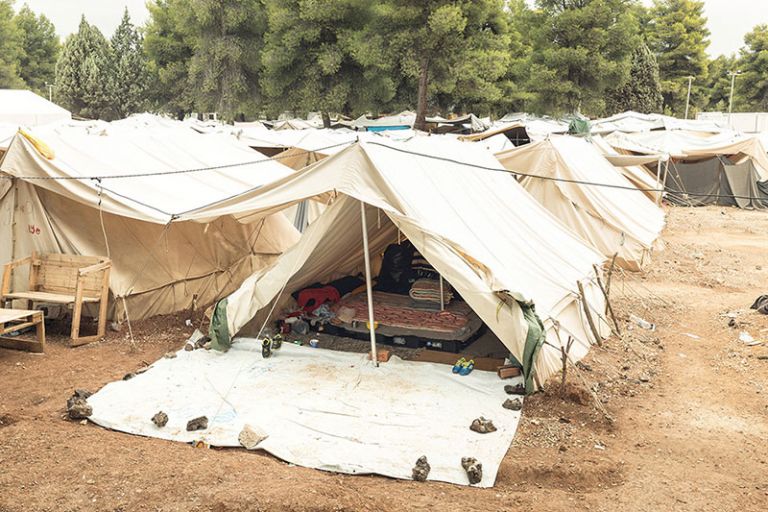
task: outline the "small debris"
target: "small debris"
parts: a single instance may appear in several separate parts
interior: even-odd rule
[[[67,411],[70,418],[76,420],[84,419],[92,415],[92,407],[87,402],[87,398],[93,394],[86,390],[80,389],[76,389],[71,397],[67,401]]]
[[[177,353],[173,351],[168,351],[163,357],[167,359],[172,359],[177,357]]]
[[[761,344],[761,342],[757,340],[756,340],[746,331],[741,331],[739,337],[739,341],[740,341],[748,346],[753,346]]]
[[[205,416],[201,416],[191,420],[187,423],[186,430],[190,431],[205,430],[208,426],[208,418]]]
[[[264,431],[246,424],[243,428],[238,437],[238,440],[241,445],[248,450],[253,450],[257,449],[259,444],[269,436]]]
[[[588,364],[583,362],[584,361],[578,361],[576,364],[577,367],[582,370],[590,372],[592,371],[592,367]]]
[[[560,423],[566,424],[570,424],[571,422],[570,418],[560,417],[559,420]]]
[[[470,430],[481,434],[495,432],[497,429],[491,420],[483,418],[482,416],[472,421],[470,428]]]
[[[463,457],[461,461],[462,466],[467,473],[470,484],[475,484],[479,483],[482,479],[482,464],[478,462],[475,458],[471,457]]]
[[[683,335],[696,340],[701,339],[701,337],[695,334],[691,333],[683,333]],[[729,324],[730,326],[730,323]]]
[[[644,373],[640,375],[639,380],[641,382],[646,383],[650,381],[651,379],[649,375],[645,373]]]
[[[159,411],[153,416],[151,420],[156,426],[160,428],[164,427],[167,423],[168,422],[168,418],[167,414],[162,411]]]
[[[629,319],[638,326],[644,329],[652,331],[656,330],[656,325],[641,318],[631,313]]]
[[[513,399],[508,399],[501,405],[506,409],[514,411],[519,411],[522,409],[523,405],[522,401],[518,398]]]
[[[431,469],[426,456],[422,456],[417,460],[412,472],[412,476],[413,480],[421,482],[425,482]]]

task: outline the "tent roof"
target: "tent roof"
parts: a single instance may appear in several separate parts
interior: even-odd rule
[[[604,158],[599,149],[583,139],[578,137],[554,135],[545,140],[500,153],[496,155],[506,168],[515,171],[573,182],[524,177],[520,183],[549,209],[559,209],[557,203],[565,199],[568,203],[578,206],[568,215],[587,215],[601,220],[612,229],[635,239],[646,249],[650,249],[655,240],[659,237],[664,225],[664,213],[643,194],[626,188],[637,188]],[[588,186],[576,182],[587,182],[604,184],[614,187]],[[560,194],[553,194],[556,189]]]
[[[77,201],[94,207],[100,203],[104,211],[145,221],[164,224],[181,213],[186,220],[204,220],[194,212],[206,205],[261,186],[292,173],[291,169],[277,162],[269,160],[227,135],[219,134],[202,135],[185,128],[158,128],[139,130],[112,127],[93,133],[70,127],[32,129],[32,136],[49,147],[56,155],[50,160],[44,157],[29,139],[19,134],[13,139],[0,170]],[[101,177],[100,183],[94,179],[65,179],[74,177]],[[117,178],[128,173],[132,178]]]
[[[0,89],[0,123],[10,123],[19,126],[37,126],[64,121],[72,119],[69,111],[28,90]]]

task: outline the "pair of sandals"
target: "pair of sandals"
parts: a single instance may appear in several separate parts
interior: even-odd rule
[[[268,358],[272,355],[272,351],[280,349],[282,345],[283,339],[281,334],[277,334],[273,338],[268,336],[263,339],[262,344],[262,354],[263,358]]]
[[[473,370],[475,365],[474,360],[471,359],[467,361],[464,357],[461,357],[454,365],[452,369],[452,373],[457,374],[464,376],[470,374]]]

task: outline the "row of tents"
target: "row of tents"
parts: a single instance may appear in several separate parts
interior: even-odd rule
[[[28,256],[32,251],[109,256],[113,261],[110,316],[116,320],[144,318],[215,302],[210,333],[217,347],[226,348],[237,334],[252,333],[291,300],[290,291],[364,270],[364,238],[371,253],[380,253],[391,243],[407,237],[524,366],[528,377],[544,380],[560,369],[560,347],[571,337],[575,342],[569,356],[575,361],[584,356],[593,342],[610,332],[598,278],[608,259],[632,271],[641,268],[660,245],[664,220],[659,186],[668,170],[660,152],[626,149],[608,137],[527,133],[528,142],[519,146],[502,131],[472,141],[453,135],[428,135],[407,130],[359,132],[312,129],[276,130],[252,123],[227,126],[210,123],[180,122],[143,114],[112,123],[68,121],[16,131],[0,164],[0,238],[0,262]],[[759,178],[766,168],[763,147],[751,140],[716,145],[730,161],[748,163]],[[485,141],[501,134],[510,144],[496,152]],[[584,312],[593,312],[597,325],[590,326]]]

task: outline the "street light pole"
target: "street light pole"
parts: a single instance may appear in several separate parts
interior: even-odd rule
[[[733,103],[733,99],[735,84],[735,79],[737,75],[741,74],[741,71],[732,71],[728,73],[731,77],[731,82],[729,100],[729,106],[728,117],[729,127],[730,125],[732,128],[731,119],[732,107]]]
[[[692,82],[694,78],[693,76],[688,76],[688,85],[687,96],[685,113],[685,117],[686,121],[688,119],[689,111],[690,100],[691,94]]]

